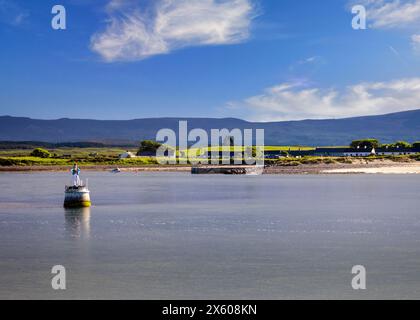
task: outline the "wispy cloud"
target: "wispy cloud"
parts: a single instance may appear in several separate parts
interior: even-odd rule
[[[420,53],[420,34],[416,35],[412,35],[411,39],[413,48],[418,52]]]
[[[327,63],[325,59],[323,57],[319,56],[309,56],[309,57],[299,60],[291,64],[288,69],[292,72],[296,74],[299,73],[305,73],[307,76],[309,73],[313,73],[315,72],[321,67]]]
[[[262,94],[250,97],[240,102],[229,103],[228,107],[231,111],[239,108],[245,108],[250,115],[247,119],[260,121],[291,120],[333,118],[380,114],[420,108],[420,78],[409,78],[383,82],[370,82],[360,83],[346,87],[341,90],[333,88],[324,89],[315,87],[309,87],[303,83],[285,83],[266,89]]]
[[[420,24],[420,0],[359,0],[358,3],[364,4],[367,10],[367,17],[370,23],[370,28],[400,28],[409,27],[414,25],[419,26]]]
[[[306,64],[315,63],[318,59],[319,61],[319,57],[317,56],[314,56],[307,58],[299,61],[299,64]]]
[[[101,55],[106,62],[141,60],[156,55],[168,53],[176,49],[190,46],[219,45],[233,44],[243,42],[249,37],[251,22],[257,13],[251,0],[157,0],[152,8],[139,8],[138,1],[120,0],[111,0],[106,7],[109,15],[108,25],[105,30],[94,35],[91,40],[91,49]]]
[[[387,30],[392,29],[397,29],[402,30],[406,33],[412,34],[420,32],[420,0],[351,0],[350,5],[361,4],[366,8],[369,27],[373,29],[383,29]],[[411,41],[415,48],[417,48],[416,41]]]
[[[393,46],[389,46],[390,51],[395,55],[395,56],[400,57],[400,55],[399,51],[394,48]]]

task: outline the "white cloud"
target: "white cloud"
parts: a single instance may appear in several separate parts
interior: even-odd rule
[[[370,23],[370,27],[375,28],[397,28],[415,26],[420,26],[420,0],[358,0],[357,3],[365,5],[367,12],[367,18]]]
[[[420,0],[351,0],[350,2],[351,6],[361,4],[366,8],[367,14],[367,19],[369,23],[369,27],[375,29],[398,29],[406,31],[404,32],[417,33],[420,29]],[[417,35],[413,35],[412,40],[412,46],[416,51],[419,47],[418,42],[413,39]],[[392,47],[391,51],[395,51]]]
[[[255,8],[250,0],[160,0],[155,3],[155,7],[141,10],[138,6],[138,2],[123,0],[112,0],[107,6],[109,17],[108,25],[104,31],[94,35],[91,40],[91,49],[98,53],[107,61],[125,61],[140,60],[155,55],[168,53],[176,49],[189,46],[212,45],[220,45],[240,43],[249,37],[251,22],[255,15]]]
[[[299,62],[302,64],[308,63],[312,63],[316,61],[318,57],[315,56],[311,57],[310,57]]]
[[[273,121],[290,120],[336,118],[382,114],[420,108],[420,78],[409,78],[383,82],[361,83],[349,86],[341,90],[332,88],[326,89],[307,87],[303,84],[286,83],[266,89],[262,94],[248,98],[241,102],[230,103],[229,107],[232,111],[241,107],[246,109],[252,115],[247,119],[258,121]]]
[[[418,35],[412,35],[411,39],[413,48],[417,51],[420,52],[420,34],[416,34]]]

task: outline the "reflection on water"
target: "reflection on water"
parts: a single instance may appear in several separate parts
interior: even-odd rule
[[[73,238],[81,238],[88,239],[90,235],[90,207],[86,207],[82,208],[65,208],[65,226],[66,234]]]

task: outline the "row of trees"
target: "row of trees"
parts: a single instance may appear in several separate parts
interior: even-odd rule
[[[395,147],[404,148],[420,148],[420,141],[415,142],[411,144],[405,141],[398,141],[392,144],[382,144],[376,139],[362,139],[360,140],[355,140],[351,142],[350,147],[355,148],[365,149],[366,148],[377,148],[382,147],[397,148]]]
[[[137,155],[140,155],[145,152],[155,153],[162,144],[158,142],[150,140],[143,140],[142,142],[141,140],[140,146],[138,150]]]

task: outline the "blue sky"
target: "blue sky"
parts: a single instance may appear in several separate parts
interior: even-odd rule
[[[128,119],[150,117],[235,117],[258,121],[335,118],[393,112],[420,108],[420,0],[399,1],[393,0],[361,0],[356,2],[345,0],[144,0],[63,0],[59,3],[66,7],[67,30],[53,30],[51,26],[51,9],[57,2],[48,0],[38,1],[0,0],[0,115],[24,116],[47,119],[63,118]],[[353,30],[351,7],[355,4],[364,4],[367,11],[368,29]]]

